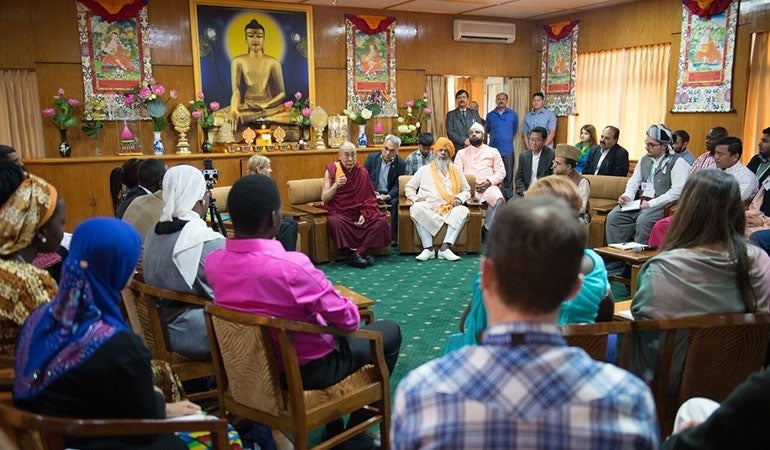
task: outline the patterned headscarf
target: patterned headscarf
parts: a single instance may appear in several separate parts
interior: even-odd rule
[[[53,185],[34,175],[29,175],[9,198],[0,208],[0,255],[6,256],[28,247],[32,244],[36,231],[50,219],[54,212],[57,202],[58,194]]]
[[[18,340],[15,361],[15,379],[13,391],[15,398],[28,399],[35,397],[58,378],[87,361],[105,342],[118,332],[130,329],[120,310],[121,291],[136,267],[141,247],[141,239],[137,231],[128,223],[112,218],[92,218],[83,222],[75,229],[71,244],[70,252],[64,262],[60,287],[53,301],[36,309],[25,322]]]

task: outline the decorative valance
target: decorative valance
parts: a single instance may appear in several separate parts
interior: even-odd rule
[[[139,14],[139,12],[148,2],[148,0],[78,0],[84,5],[90,9],[95,14],[108,22],[113,22],[135,17]]]
[[[731,4],[733,0],[683,0],[683,5],[693,14],[701,18],[709,19],[711,16],[719,14],[725,11]]]

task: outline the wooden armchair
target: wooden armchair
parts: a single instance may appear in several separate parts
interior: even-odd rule
[[[168,299],[202,307],[209,302],[205,298],[150,286],[134,278],[128,288],[123,290],[122,295],[129,322],[134,332],[140,336],[151,353],[153,358],[166,361],[170,364],[173,370],[182,381],[215,376],[216,372],[213,361],[192,361],[180,354],[171,351],[167,344],[157,305],[161,299]],[[196,393],[188,395],[189,400],[195,401],[205,398],[213,398],[217,397],[216,389],[211,391]]]
[[[399,179],[399,190],[398,231],[399,252],[403,254],[420,253],[423,249],[421,241],[410,215],[410,208],[412,204],[405,196],[405,186],[412,177],[411,175],[401,175]],[[479,204],[469,203],[465,205],[470,209],[469,219],[460,232],[453,247],[455,252],[462,253],[477,253],[481,251],[481,230],[483,223],[484,208]],[[441,245],[446,234],[447,228],[445,224],[434,238],[433,243],[437,246]],[[472,190],[475,185],[475,175],[465,175]]]
[[[721,402],[752,373],[763,367],[770,338],[770,314],[718,314],[672,319],[635,321],[631,323],[634,332],[657,331],[662,333],[659,354],[659,366],[651,385],[657,406],[659,421],[663,435],[670,433],[677,410],[684,401],[695,396],[705,397]],[[675,356],[675,346],[681,332],[689,332],[678,391],[672,394],[670,387],[678,373],[670,373]]]
[[[319,178],[287,181],[289,209],[299,213],[295,218],[306,221],[309,225],[309,250],[308,254],[313,262],[322,263],[334,260],[342,260],[347,258],[348,254],[337,249],[333,241],[329,236],[328,227],[327,210],[321,207],[321,195],[324,179]],[[391,247],[387,245],[373,250],[374,255],[391,255]],[[387,213],[389,206],[382,205],[381,208]],[[391,214],[385,214],[389,222]]]
[[[595,360],[605,362],[609,345],[611,345],[615,342],[620,342],[617,365],[624,368],[628,367],[628,363],[631,350],[631,341],[630,337],[632,329],[630,322],[600,322],[602,323],[584,324],[569,324],[560,326],[562,333],[570,346],[579,347],[583,349]],[[610,339],[611,334],[619,336],[616,341]]]
[[[388,447],[390,415],[389,400],[389,373],[386,365],[381,334],[365,330],[349,332],[305,323],[249,314],[208,303],[205,308],[209,337],[220,383],[220,415],[230,412],[294,435],[294,448],[307,449],[309,444],[307,435],[309,431],[366,406],[375,413],[372,418],[314,447],[322,450],[335,446],[375,424],[379,424],[383,449]],[[322,333],[366,339],[370,341],[373,363],[363,367],[337,384],[322,390],[303,390],[296,352],[292,335],[297,332],[306,333]],[[278,368],[279,357],[284,369],[283,374]],[[285,377],[286,388],[282,388],[282,377]],[[276,345],[270,336],[276,336]]]
[[[150,435],[166,434],[178,431],[209,431],[212,435],[212,440],[215,449],[229,449],[227,421],[221,418],[213,420],[201,419],[178,420],[140,419],[81,419],[46,416],[29,412],[13,407],[9,397],[0,400],[0,448],[7,450],[62,450],[67,448],[65,442],[72,438]]]

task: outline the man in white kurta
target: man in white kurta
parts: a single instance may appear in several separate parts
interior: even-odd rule
[[[484,229],[488,231],[491,227],[496,213],[502,206],[504,202],[504,196],[499,186],[505,178],[506,173],[504,164],[499,152],[494,148],[483,143],[484,127],[475,122],[471,127],[469,134],[470,145],[458,151],[455,160],[455,164],[462,172],[476,177],[475,195],[482,201],[487,203],[488,207],[484,223]]]
[[[419,262],[437,257],[433,245],[433,238],[446,223],[447,229],[444,241],[437,253],[438,258],[450,261],[456,261],[460,259],[450,248],[455,242],[464,224],[468,221],[469,209],[463,205],[470,197],[470,187],[462,171],[451,160],[455,147],[449,139],[443,137],[434,142],[433,149],[437,156],[431,164],[420,167],[405,187],[405,195],[413,204],[410,209],[410,216],[414,222],[424,250],[416,258]]]

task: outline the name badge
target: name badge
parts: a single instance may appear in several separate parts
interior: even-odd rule
[[[762,185],[765,189],[766,191],[770,192],[770,175],[763,180]]]
[[[642,197],[650,198],[654,198],[655,196],[654,182],[643,182],[642,185]]]

